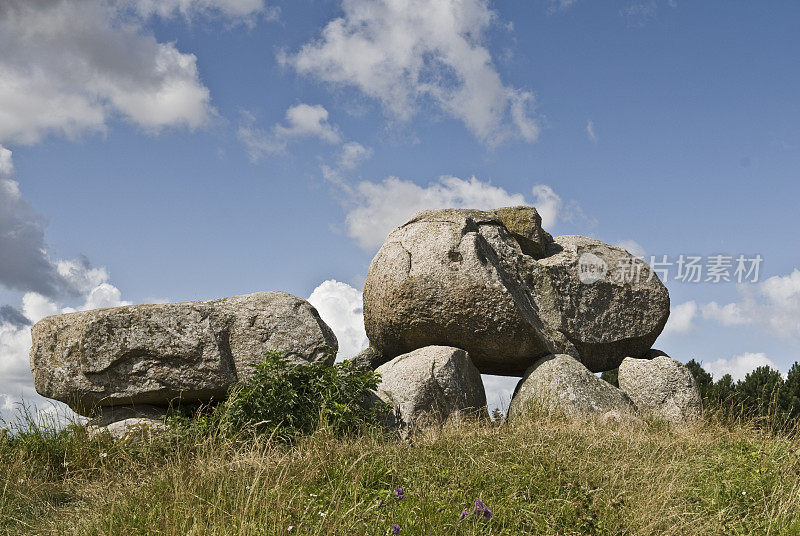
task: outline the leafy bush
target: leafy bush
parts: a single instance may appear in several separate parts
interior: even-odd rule
[[[227,400],[217,408],[216,413],[220,428],[226,434],[244,432],[273,434],[277,439],[288,440],[313,432],[322,425],[330,426],[336,435],[340,436],[385,423],[390,416],[390,406],[376,399],[372,393],[380,382],[380,377],[373,371],[357,367],[350,362],[343,362],[330,366],[318,364],[294,365],[282,354],[272,351],[256,368],[252,376],[232,389]]]

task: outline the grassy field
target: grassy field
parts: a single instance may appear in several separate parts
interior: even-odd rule
[[[722,424],[708,418],[695,427],[679,429],[655,421],[636,425],[604,425],[593,421],[570,422],[554,417],[541,416],[517,424],[463,423],[416,437],[412,444],[368,434],[339,440],[323,429],[291,446],[265,438],[236,441],[198,430],[169,433],[146,442],[124,444],[105,439],[89,439],[81,427],[66,431],[41,430],[0,440],[0,534],[31,534],[294,535],[299,534],[364,535],[583,534],[703,534],[800,534],[800,442],[789,434],[773,435],[742,424]],[[475,512],[476,499],[491,511]]]

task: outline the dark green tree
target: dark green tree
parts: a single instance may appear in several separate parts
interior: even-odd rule
[[[692,359],[686,363],[686,366],[692,374],[697,383],[701,395],[704,400],[708,398],[713,386],[713,379],[711,374],[704,370],[700,364],[694,359]]]
[[[796,419],[800,419],[800,363],[795,362],[790,369],[784,382],[785,400],[786,405],[785,409],[791,418]]]
[[[744,379],[737,382],[736,389],[739,401],[747,412],[755,416],[765,417],[769,416],[780,417],[785,413],[786,403],[786,393],[782,386],[784,382],[780,372],[765,365],[757,368],[746,375]]]
[[[602,379],[615,386],[615,387],[619,387],[618,380],[618,368],[602,372],[601,379]]]
[[[708,398],[711,403],[715,404],[719,407],[731,407],[737,404],[738,400],[735,382],[730,374],[725,374],[710,387],[708,393]]]

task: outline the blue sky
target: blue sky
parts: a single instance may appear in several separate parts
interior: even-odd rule
[[[360,316],[360,290],[369,262],[386,233],[420,208],[449,205],[485,208],[524,201],[540,207],[550,233],[589,235],[649,255],[762,256],[758,283],[667,281],[673,304],[672,321],[656,345],[681,361],[695,357],[716,373],[740,375],[762,363],[784,370],[800,356],[800,243],[797,232],[800,195],[800,5],[794,2],[540,1],[429,0],[337,1],[189,0],[49,1],[33,4],[12,0],[0,15],[0,176],[0,403],[6,412],[22,396],[37,403],[27,367],[29,324],[47,313],[127,303],[205,299],[264,290],[283,290],[312,300],[339,336],[344,358],[366,343]],[[491,404],[507,393],[514,380],[486,379]]]

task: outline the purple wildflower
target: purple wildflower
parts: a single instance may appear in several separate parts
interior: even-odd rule
[[[465,509],[461,510],[460,519],[463,519],[467,517],[468,515],[468,511]]]
[[[476,500],[474,503],[474,512],[476,513],[480,513],[483,511],[484,507],[484,503],[480,500]]]
[[[493,513],[487,506],[483,511],[483,515],[485,519],[491,519],[493,515]]]
[[[398,487],[395,489],[395,493],[398,499],[403,499],[404,497],[404,490],[402,487]]]
[[[397,524],[393,524],[391,528],[391,534],[396,535],[400,533],[400,526]]]

